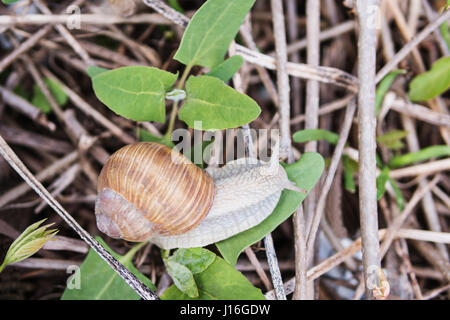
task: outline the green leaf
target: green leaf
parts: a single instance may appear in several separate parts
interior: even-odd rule
[[[395,179],[389,178],[388,180],[392,187],[395,195],[397,205],[400,211],[404,211],[403,210],[405,206],[405,200],[402,193],[400,189],[394,180]]]
[[[424,161],[434,158],[450,156],[450,146],[444,145],[437,145],[435,146],[431,146],[423,149],[417,152],[409,153],[400,156],[396,156],[392,158],[389,162],[389,167],[394,168],[400,167]]]
[[[354,194],[356,190],[356,186],[354,178],[354,173],[358,171],[358,163],[349,158],[347,155],[343,155],[344,176],[344,185],[346,190]]]
[[[407,70],[403,70],[399,69],[401,70],[394,70],[384,77],[377,88],[376,93],[376,114],[378,115],[382,105],[382,103],[387,92],[398,75],[402,74],[406,74]]]
[[[408,131],[398,130],[392,130],[385,134],[376,138],[376,141],[380,144],[388,148],[395,150],[401,149],[404,145],[404,143],[400,140],[408,136],[409,132]]]
[[[181,249],[176,250],[174,254],[171,258],[177,262],[187,267],[193,274],[197,274],[207,269],[209,265],[213,263],[216,257],[216,255],[210,251],[203,248],[191,248],[187,249],[183,248],[179,248]]]
[[[197,298],[199,295],[198,289],[192,272],[184,265],[179,263],[172,259],[166,259],[165,262],[166,268],[168,273],[174,281],[174,285],[182,292],[187,295],[191,298]]]
[[[236,270],[221,258],[216,256],[213,263],[209,265],[209,267],[200,273],[193,275],[198,288],[199,294],[198,298],[194,299],[183,293],[175,286],[173,285],[166,290],[160,298],[164,300],[266,300],[260,289],[253,286],[240,272]]]
[[[376,180],[377,192],[377,200],[379,200],[382,198],[385,193],[386,189],[386,184],[389,178],[389,169],[388,167],[384,167],[381,171],[380,175],[378,176]]]
[[[228,262],[232,265],[236,264],[238,257],[243,250],[247,247],[262,239],[266,235],[271,232],[294,212],[305,198],[307,194],[288,190],[284,190],[276,207],[272,213],[260,224],[252,228],[215,244],[224,258]],[[295,182],[297,186],[306,190],[309,192],[318,181],[324,169],[324,160],[320,154],[308,152],[304,154],[297,162],[287,165],[285,168],[290,181]]]
[[[52,224],[47,225],[37,228],[47,219],[43,219],[27,227],[11,245],[8,250],[5,257],[3,262],[0,266],[0,273],[6,265],[21,261],[33,255],[43,247],[45,243],[51,240],[58,231],[55,229],[47,230]]]
[[[423,101],[431,99],[443,93],[450,88],[450,57],[445,57],[436,61],[432,66],[431,70],[417,76],[411,81],[410,85],[410,89],[408,94],[411,101]]]
[[[12,4],[19,1],[20,0],[3,0],[1,1],[5,4]]]
[[[25,89],[24,89],[23,85],[19,83],[13,91],[15,94],[19,96],[28,101],[29,101],[29,96]]]
[[[91,66],[87,68],[87,74],[92,78],[96,76],[105,72],[109,71],[108,69],[100,67],[95,66]]]
[[[179,112],[179,119],[185,122],[192,128],[204,130],[219,130],[237,127],[249,123],[259,116],[261,110],[255,101],[246,95],[240,93],[228,86],[222,81],[214,77],[206,76],[195,77],[191,76],[186,83],[187,100]],[[201,128],[194,122],[200,121]]]
[[[179,4],[177,0],[168,0],[168,2],[170,6],[171,7],[181,13],[184,13],[184,11],[180,5]]]
[[[212,69],[223,61],[226,52],[231,42],[235,37],[245,17],[253,5],[256,0],[241,0],[237,1],[221,0],[208,0],[194,15],[186,29],[179,48],[173,58],[189,66],[198,65]]]
[[[60,107],[67,103],[68,97],[64,90],[62,88],[60,84],[48,78],[47,77],[44,81],[48,87],[49,90],[55,99],[57,103]],[[33,98],[31,102],[32,104],[40,109],[45,113],[49,113],[52,109],[50,104],[41,90],[38,85],[35,84],[33,88],[34,90],[34,94]]]
[[[175,286],[182,292],[192,298],[197,298],[199,294],[197,286],[193,276],[194,274],[198,274],[204,271],[214,262],[216,255],[210,251],[202,248],[192,248],[186,249],[182,248],[175,251],[173,255],[167,259],[164,259],[168,272],[174,281]]]
[[[323,140],[327,141],[332,144],[337,144],[339,137],[339,135],[330,131],[322,129],[304,129],[306,130],[297,131],[293,136],[293,140],[298,143],[302,143],[312,141]]]
[[[137,134],[139,138],[140,141],[145,142],[154,142],[162,144],[168,146],[168,147],[173,148],[174,146],[173,142],[166,136],[158,137],[154,135],[146,130],[142,129],[138,129],[138,133]]]
[[[84,261],[81,265],[79,270],[80,278],[80,288],[69,289],[67,286],[61,298],[63,300],[140,300],[140,296],[101,258],[96,252],[91,249]],[[135,252],[131,251],[124,256],[119,255],[111,250],[100,237],[95,237],[108,252],[109,252],[131,272],[140,280],[152,290],[156,289],[149,279],[137,270],[132,263],[133,256]]]
[[[107,71],[92,77],[93,87],[96,95],[103,103],[116,113],[126,118],[138,121],[152,121],[165,122],[165,93],[170,89],[177,79],[177,75],[153,67],[135,66],[129,66]]]
[[[212,70],[205,75],[210,76],[218,78],[225,82],[229,81],[233,76],[241,67],[244,61],[242,57],[238,55],[234,55],[217,66]]]
[[[447,22],[448,21],[444,21],[440,26],[440,31],[445,42],[449,50],[450,50],[450,35],[449,26]]]

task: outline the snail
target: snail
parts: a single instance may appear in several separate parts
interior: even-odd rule
[[[151,142],[140,142],[123,147],[110,156],[100,173],[97,188],[98,194],[95,204],[96,219],[99,230],[113,238],[120,238],[134,242],[149,241],[164,249],[198,247],[202,247],[230,237],[255,226],[271,214],[277,204],[283,189],[306,192],[289,180],[284,169],[278,162],[278,157],[273,161],[266,162],[250,158],[243,158],[229,162],[221,168],[208,167],[205,171],[198,167],[179,152],[164,145]]]

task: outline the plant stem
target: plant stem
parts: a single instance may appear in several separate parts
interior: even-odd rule
[[[145,242],[141,242],[132,247],[125,255],[124,257],[127,261],[131,260],[134,256],[142,247],[148,243],[149,242],[143,241]]]
[[[179,101],[174,101],[171,113],[167,132],[164,136],[164,138],[171,140],[171,136],[173,131],[175,121],[178,110],[178,107]],[[191,65],[186,66],[186,67],[178,84],[175,89],[181,89],[183,88],[188,75],[193,66]]]
[[[8,264],[4,263],[7,261],[4,261],[0,266],[0,274],[6,266]]]

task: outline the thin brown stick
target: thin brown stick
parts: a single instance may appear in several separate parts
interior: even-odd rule
[[[359,144],[360,148],[359,159],[359,198],[361,231],[363,247],[363,256],[364,276],[366,287],[366,296],[368,300],[373,298],[370,286],[372,285],[371,281],[375,278],[375,283],[382,283],[379,279],[380,261],[379,255],[378,226],[378,221],[376,191],[376,139],[375,90],[376,46],[376,31],[373,19],[379,8],[378,0],[356,0],[356,8],[360,29],[358,44],[358,73],[360,84],[358,97],[359,109],[358,124]]]

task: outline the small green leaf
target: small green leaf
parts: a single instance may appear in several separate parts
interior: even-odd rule
[[[23,85],[19,83],[15,89],[13,91],[15,94],[19,96],[28,101],[29,101],[29,96],[25,89],[24,89]]]
[[[388,180],[392,187],[395,195],[397,205],[400,211],[404,211],[403,210],[405,206],[405,200],[402,193],[400,189],[396,183],[392,178],[389,178]]]
[[[448,21],[444,21],[440,26],[440,31],[445,42],[449,50],[450,50],[450,35],[449,26],[447,22]]]
[[[63,300],[140,300],[140,296],[97,254],[94,250],[90,249],[89,253],[84,261],[81,265],[79,271],[80,277],[80,288],[66,288],[61,298]],[[142,282],[152,290],[156,289],[150,280],[136,269],[132,262],[133,254],[127,254],[122,256],[112,251],[100,237],[95,237],[108,252],[109,252]],[[132,250],[128,253],[133,253]]]
[[[358,163],[350,159],[348,156],[344,155],[343,157],[344,175],[344,185],[346,190],[354,194],[356,190],[356,186],[353,174],[358,171]]]
[[[180,5],[179,4],[177,0],[168,0],[168,2],[170,6],[171,7],[181,13],[184,13],[184,11]]]
[[[431,146],[423,149],[417,152],[409,153],[400,156],[396,156],[392,158],[389,162],[389,167],[395,168],[412,164],[428,160],[432,158],[436,158],[450,156],[450,146],[444,145],[437,145],[435,146]]]
[[[327,141],[332,144],[337,144],[339,137],[339,135],[330,131],[322,129],[304,129],[306,130],[297,131],[293,136],[293,140],[298,143],[302,143],[312,141],[323,140]]]
[[[406,74],[407,70],[403,70],[399,69],[401,70],[395,70],[391,72],[383,78],[383,79],[378,86],[376,92],[376,114],[378,115],[382,105],[385,96],[387,92],[398,75],[402,74]]]
[[[392,130],[385,134],[376,138],[376,141],[380,144],[388,148],[395,150],[401,149],[404,145],[404,143],[400,140],[408,136],[409,132],[408,131],[398,130]]]
[[[92,78],[93,86],[95,93],[100,100],[112,110],[123,117],[137,121],[152,121],[165,122],[165,93],[170,89],[177,79],[177,75],[153,67],[135,66],[129,66],[107,71],[97,75]]]
[[[87,74],[92,78],[96,76],[105,72],[109,71],[108,69],[100,67],[95,66],[91,66],[87,68]]]
[[[52,224],[47,225],[37,228],[47,219],[43,219],[31,225],[23,231],[21,235],[12,243],[7,252],[3,262],[0,266],[0,272],[9,264],[21,261],[31,256],[41,249],[45,243],[51,240],[58,231],[55,229],[47,230]]]
[[[241,67],[244,61],[242,57],[238,55],[234,55],[226,60],[222,63],[217,66],[212,70],[205,75],[210,76],[218,78],[225,82],[229,81],[233,76]]]
[[[19,1],[20,0],[3,0],[1,1],[5,4],[12,4]]]
[[[174,254],[171,258],[172,258],[177,262],[187,267],[193,274],[197,274],[207,269],[211,263],[213,263],[216,257],[216,255],[210,251],[203,248],[191,248],[187,249],[181,248],[176,250]]]
[[[378,176],[376,180],[377,192],[377,200],[380,200],[383,196],[385,194],[386,188],[386,182],[388,181],[389,177],[389,169],[388,167],[384,167],[381,171],[380,175]]]
[[[171,148],[175,147],[174,146],[173,142],[165,136],[159,137],[156,136],[146,130],[142,129],[138,129],[138,133],[137,134],[139,138],[140,141],[145,142],[154,142],[162,144],[167,146]]]
[[[213,263],[210,264],[208,268],[201,272],[194,275],[194,278],[198,288],[199,294],[198,298],[192,298],[182,292],[174,285],[173,285],[166,290],[160,298],[164,300],[266,300],[260,289],[253,286],[248,280],[248,279],[222,259],[216,256]]]
[[[55,99],[55,100],[60,107],[67,103],[68,99],[67,95],[60,85],[60,84],[48,78],[44,79],[44,80],[49,90]],[[45,113],[49,113],[52,109],[50,104],[41,90],[38,85],[35,84],[33,88],[34,88],[34,94],[33,98],[31,102],[32,104],[40,109]]]
[[[182,292],[187,295],[191,298],[197,298],[199,295],[198,289],[192,272],[184,265],[179,263],[172,259],[166,259],[165,263],[167,271],[173,280],[176,287]]]
[[[186,83],[187,100],[179,112],[179,118],[186,123],[192,128],[204,130],[219,130],[237,127],[249,123],[259,116],[261,110],[255,101],[246,95],[240,93],[228,86],[222,81],[214,77],[205,76],[195,77],[191,76]],[[196,125],[196,122],[200,122],[201,128]]]
[[[212,69],[223,61],[226,52],[231,42],[235,37],[245,17],[253,5],[256,0],[241,0],[237,1],[221,0],[208,0],[194,15],[186,29],[179,48],[173,58],[189,66],[198,65]]]
[[[176,287],[191,298],[195,298],[199,296],[198,289],[193,276],[204,271],[214,262],[216,255],[210,251],[202,248],[191,248],[187,249],[178,249],[170,258],[163,257],[165,263],[169,274],[172,278]],[[163,253],[167,255],[167,252]]]
[[[216,243],[216,245],[225,260],[232,265],[235,265],[240,254],[245,248],[260,240],[266,235],[271,232],[294,212],[305,198],[307,194],[288,190],[284,190],[276,207],[272,213],[260,224],[252,228],[220,242]],[[290,181],[295,182],[297,186],[309,192],[318,181],[324,169],[324,161],[320,154],[308,152],[303,154],[301,158],[295,163],[287,165],[285,168]]]
[[[431,70],[417,76],[411,81],[410,85],[410,89],[408,94],[411,101],[425,101],[433,98],[443,93],[450,88],[450,57],[445,57],[436,61],[432,66]]]

